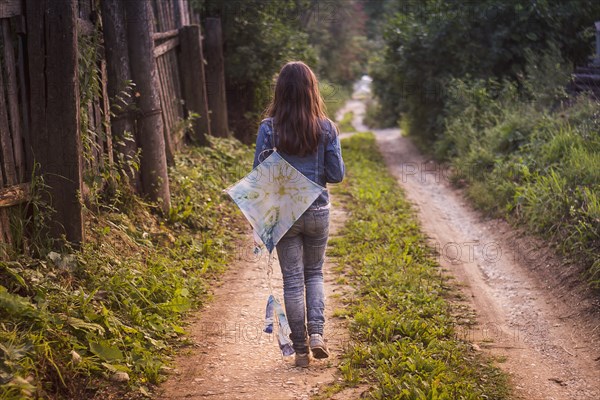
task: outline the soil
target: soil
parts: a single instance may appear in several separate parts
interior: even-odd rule
[[[347,289],[337,284],[331,271],[332,261],[326,258],[324,272],[326,295],[326,319],[325,338],[331,353],[330,358],[323,360],[312,359],[309,368],[294,367],[294,357],[282,357],[275,334],[267,334],[263,332],[265,308],[270,293],[267,276],[267,256],[255,257],[251,254],[253,239],[250,234],[240,242],[236,261],[225,274],[219,287],[215,289],[213,301],[197,314],[188,329],[194,347],[178,356],[171,378],[162,385],[161,399],[263,399],[267,400],[306,399],[319,392],[320,388],[338,379],[338,366],[349,337],[343,320],[332,316],[335,309],[340,307],[337,294]],[[342,206],[336,206],[333,199],[334,205],[331,210],[330,237],[335,237],[347,216]],[[271,282],[275,296],[283,303],[282,277],[277,260],[275,260]]]
[[[543,242],[511,227],[503,221],[484,218],[472,209],[460,190],[452,187],[448,181],[446,168],[424,157],[398,129],[374,130],[382,156],[415,208],[423,230],[439,254],[439,260],[446,273],[452,275],[462,294],[462,318],[466,321],[474,318],[476,322],[471,328],[459,328],[457,333],[474,347],[496,359],[500,367],[510,375],[516,399],[539,400],[600,399],[600,305],[598,294],[590,291],[581,278],[582,269],[558,256]],[[240,244],[237,258],[214,291],[214,299],[193,318],[188,328],[193,346],[178,356],[172,375],[161,387],[163,399],[307,399],[338,378],[339,357],[349,341],[345,322],[332,316],[334,309],[341,307],[335,295],[348,289],[337,284],[331,269],[331,260],[326,260],[325,272],[327,328],[326,337],[333,356],[327,360],[314,360],[307,369],[293,367],[293,357],[282,359],[275,336],[262,333],[264,311],[269,293],[265,257],[257,259],[250,255],[252,239],[249,234]],[[365,109],[363,99],[352,99],[338,114],[354,111],[354,125],[358,131],[369,130],[361,124]],[[332,209],[332,235],[336,234],[345,219],[343,207],[335,205]],[[272,282],[276,297],[283,299],[279,266],[275,261]],[[359,399],[365,387],[337,393],[332,399]]]

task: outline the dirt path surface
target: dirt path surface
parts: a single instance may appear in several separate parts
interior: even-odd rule
[[[477,326],[458,332],[473,343],[474,347],[489,352],[503,362],[499,365],[510,374],[517,398],[532,400],[600,399],[600,302],[580,280],[581,269],[562,261],[551,252],[543,242],[518,232],[502,221],[484,219],[470,208],[459,190],[452,188],[448,181],[447,169],[423,157],[408,138],[402,137],[398,129],[375,130],[378,146],[389,168],[405,191],[408,198],[416,207],[421,224],[431,243],[439,252],[439,262],[456,280],[461,287],[467,303],[476,311]],[[366,130],[361,121],[364,114],[364,102],[352,99],[340,113],[353,111],[355,126],[359,130]]]
[[[170,379],[161,386],[162,392],[161,399],[253,399],[277,400],[290,399],[306,399],[319,392],[319,386],[335,381],[339,358],[347,341],[347,330],[339,318],[333,318],[332,314],[337,305],[335,294],[342,290],[335,282],[329,259],[325,262],[326,320],[325,336],[332,355],[328,360],[312,360],[309,368],[298,368],[293,365],[293,357],[282,358],[275,335],[263,333],[265,307],[269,293],[266,268],[266,255],[258,259],[251,255],[252,239],[249,234],[240,245],[237,260],[223,276],[221,286],[215,290],[214,299],[199,313],[188,328],[194,346],[191,350],[182,352],[176,362],[176,366]],[[330,229],[330,237],[335,236],[345,219],[345,212],[340,207],[332,207]],[[274,261],[272,283],[276,297],[283,303],[282,279],[278,263]]]

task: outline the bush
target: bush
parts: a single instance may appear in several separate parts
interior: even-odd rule
[[[436,151],[450,160],[456,172],[455,181],[461,180],[468,184],[467,193],[477,207],[494,215],[507,217],[514,222],[524,224],[532,231],[551,239],[563,253],[583,262],[589,268],[589,277],[594,285],[600,285],[600,219],[598,215],[600,190],[600,108],[598,102],[582,97],[552,112],[545,108],[549,99],[562,96],[551,85],[545,84],[546,95],[539,91],[532,95],[517,94],[514,84],[509,82],[483,81],[467,82],[455,79],[453,94],[449,101],[446,122],[446,136],[436,144]],[[532,79],[528,87],[541,87]]]

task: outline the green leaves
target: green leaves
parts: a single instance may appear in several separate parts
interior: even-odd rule
[[[479,79],[509,80],[523,86],[523,76],[537,75],[545,84],[563,82],[567,76],[555,65],[544,74],[536,74],[529,61],[532,55],[538,57],[550,49],[557,49],[559,56],[569,64],[582,65],[587,63],[593,47],[589,33],[600,10],[600,2],[589,0],[574,0],[566,2],[551,1],[528,3],[512,1],[484,0],[475,2],[428,1],[415,3],[390,2],[395,7],[385,25],[384,32],[385,47],[377,60],[371,64],[370,73],[374,79],[373,88],[385,111],[393,116],[384,115],[393,122],[402,117],[411,124],[410,134],[430,142],[443,136],[445,128],[442,116],[447,112],[448,86],[452,79],[474,80]]]
[[[119,361],[123,360],[124,356],[122,352],[118,347],[113,345],[109,341],[104,340],[100,341],[90,341],[89,346],[90,351],[101,359],[105,361]]]
[[[9,293],[4,286],[0,285],[0,315],[4,315],[8,317],[20,316],[26,318],[36,318],[39,314],[37,307],[31,303],[29,299],[15,294]]]

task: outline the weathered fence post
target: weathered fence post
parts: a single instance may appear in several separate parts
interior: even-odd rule
[[[193,138],[199,144],[204,145],[208,143],[206,136],[211,134],[205,79],[201,32],[199,25],[190,25],[179,28],[180,50],[180,66],[183,94],[185,104],[188,114],[192,112],[200,116],[194,120],[193,127]]]
[[[599,65],[600,67],[600,21],[596,21],[595,24],[596,34],[595,32],[596,42],[596,51],[595,58],[593,62],[594,65]]]
[[[152,200],[161,202],[161,207],[164,214],[168,214],[170,206],[170,196],[165,146],[164,130],[159,93],[159,79],[153,52],[154,48],[154,42],[152,37],[154,24],[150,2],[146,0],[128,0],[124,2],[126,6],[127,35],[129,48],[129,56],[132,75],[136,86],[137,103],[140,114],[137,119],[138,129],[138,136],[142,151],[141,160],[141,174],[144,193],[148,194]]]
[[[129,57],[127,43],[127,31],[125,23],[125,4],[120,0],[102,0],[101,7],[107,67],[108,83],[108,93],[111,100],[116,101],[117,95],[121,98],[119,106],[120,112],[113,107],[114,117],[111,118],[111,129],[115,144],[115,151],[118,158],[122,157],[126,160],[134,157],[137,151],[137,145],[135,140],[124,140],[126,132],[134,135],[135,124],[133,112],[133,101],[130,97],[118,95],[127,88],[125,83],[132,80],[130,69]],[[141,190],[141,181],[139,172],[126,167],[126,172],[129,177],[131,185],[137,193]]]
[[[67,240],[75,245],[81,243],[84,238],[82,208],[80,197],[82,186],[82,147],[79,126],[79,106],[77,15],[77,0],[38,0],[26,2],[27,12],[27,22],[30,92],[31,144],[34,161],[39,164],[39,172],[48,188],[46,195],[56,213],[52,217],[48,232],[57,239],[64,234]]]
[[[207,61],[206,72],[207,91],[209,108],[211,112],[210,116],[211,130],[212,135],[221,137],[225,137],[229,136],[226,95],[222,39],[221,22],[219,18],[206,18],[205,23],[205,52]]]

